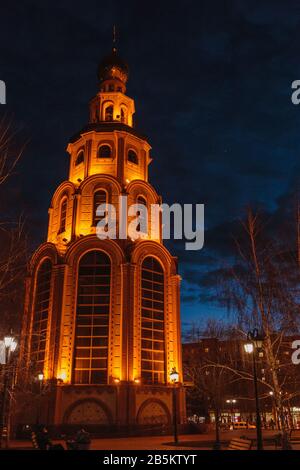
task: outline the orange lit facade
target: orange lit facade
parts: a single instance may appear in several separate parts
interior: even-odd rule
[[[180,324],[180,277],[177,272],[177,261],[164,246],[161,239],[161,227],[152,227],[156,222],[149,216],[146,233],[134,241],[129,238],[100,240],[96,234],[96,225],[102,217],[95,213],[100,203],[111,203],[116,209],[116,225],[119,229],[119,196],[128,196],[128,206],[138,203],[150,208],[150,204],[161,204],[161,198],[148,180],[148,167],[151,162],[149,142],[134,128],[133,119],[135,110],[134,101],[125,94],[129,69],[114,50],[101,62],[98,69],[99,91],[91,101],[89,124],[72,138],[67,147],[70,158],[69,178],[55,190],[49,210],[48,240],[40,246],[32,257],[26,289],[26,297],[21,349],[21,361],[25,361],[28,383],[43,373],[43,394],[40,420],[49,425],[139,425],[163,423],[170,424],[172,415],[172,386],[169,374],[174,367],[179,372],[178,395],[178,414],[182,423],[186,417],[182,376]],[[25,403],[17,420],[23,423],[36,420],[35,403]]]

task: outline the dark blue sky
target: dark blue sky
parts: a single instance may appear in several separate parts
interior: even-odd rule
[[[279,214],[280,204],[299,173],[300,123],[300,106],[294,106],[290,100],[292,80],[300,79],[300,1],[239,1],[198,1],[148,2],[60,1],[57,7],[54,2],[25,0],[21,2],[13,1],[1,4],[0,53],[0,78],[7,84],[7,106],[0,106],[0,114],[13,113],[15,122],[23,128],[22,134],[29,142],[16,175],[2,197],[2,205],[27,212],[34,247],[45,239],[47,224],[47,212],[52,194],[59,183],[67,177],[68,157],[65,150],[69,138],[88,121],[88,101],[97,91],[96,67],[99,60],[110,50],[112,24],[117,24],[119,32],[119,51],[131,66],[127,93],[136,100],[136,126],[148,136],[152,147],[151,181],[167,203],[205,203],[206,229],[205,249],[197,253],[184,251],[180,243],[172,243],[172,252],[180,257],[180,271],[183,277],[182,300],[182,319],[184,323],[208,316],[221,316],[227,314],[206,300],[204,278],[207,273],[226,261],[232,221],[239,217],[247,204],[254,203]]]

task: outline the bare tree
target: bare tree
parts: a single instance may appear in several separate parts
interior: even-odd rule
[[[18,131],[12,126],[12,120],[3,117],[0,121],[0,309],[0,339],[13,328],[15,333],[19,331],[20,323],[20,315],[22,310],[23,284],[26,272],[26,238],[24,216],[16,214],[15,208],[9,207],[5,193],[9,179],[13,176],[16,166],[20,159],[25,146],[18,144],[19,137],[17,135]],[[3,427],[5,420],[8,425],[10,413],[9,410],[14,388],[15,366],[17,361],[13,360],[4,366],[0,366],[1,413],[1,425]]]
[[[11,120],[5,117],[0,120],[0,301],[1,305],[0,332],[6,334],[5,328],[14,326],[17,327],[18,319],[10,317],[20,314],[20,309],[16,313],[16,298],[21,306],[22,303],[23,281],[26,270],[26,254],[27,250],[26,243],[25,223],[24,216],[16,213],[17,211],[11,207],[7,207],[7,201],[3,202],[1,198],[5,193],[9,179],[13,176],[17,165],[22,155],[25,146],[19,144],[19,131],[15,129]]]
[[[188,389],[189,396],[203,405],[206,410],[212,410],[215,418],[215,440],[214,449],[220,449],[220,417],[224,402],[224,398],[230,385],[236,376],[236,372],[234,368],[230,367],[231,363],[228,359],[228,349],[226,356],[220,350],[220,340],[232,335],[233,327],[214,320],[209,319],[206,324],[201,329],[194,326],[191,331],[187,336],[189,339],[196,332],[196,344],[201,345],[203,339],[207,339],[201,352],[197,350],[197,355],[188,354],[184,361],[185,375],[192,381],[193,385],[190,391]]]
[[[222,303],[230,304],[231,308],[237,315],[237,320],[241,329],[245,332],[255,327],[260,329],[264,334],[263,350],[265,367],[265,384],[271,388],[283,435],[283,445],[288,446],[288,431],[284,411],[284,393],[283,388],[285,380],[281,373],[283,366],[280,355],[284,339],[287,335],[298,331],[299,315],[299,301],[298,260],[297,253],[291,251],[282,241],[272,234],[268,233],[266,222],[258,215],[249,210],[245,221],[242,221],[242,233],[235,241],[238,256],[235,262],[229,267],[220,271],[219,276],[222,280],[217,287],[218,292],[217,296]]]

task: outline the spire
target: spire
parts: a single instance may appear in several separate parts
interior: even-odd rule
[[[100,85],[104,82],[108,80],[114,80],[119,82],[124,85],[125,85],[128,79],[129,71],[127,63],[120,57],[117,51],[117,36],[116,25],[113,25],[112,32],[112,50],[110,54],[103,59],[100,63],[98,67],[98,77]],[[125,92],[125,88],[121,91]]]
[[[113,36],[112,40],[113,44],[112,51],[115,53],[117,51],[116,42],[116,25],[113,25]]]

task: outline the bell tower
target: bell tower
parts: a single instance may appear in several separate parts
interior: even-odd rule
[[[136,426],[171,424],[173,385],[170,378],[171,371],[177,370],[180,378],[176,387],[179,421],[185,421],[185,407],[181,357],[179,276],[177,270],[177,259],[172,256],[163,244],[160,228],[152,230],[157,221],[148,217],[146,229],[138,239],[99,239],[96,232],[97,225],[106,215],[98,215],[97,209],[100,204],[112,204],[116,210],[116,226],[120,226],[119,213],[120,196],[127,196],[128,205],[141,204],[147,208],[149,215],[151,205],[161,203],[161,198],[148,180],[148,167],[151,162],[149,141],[134,126],[135,101],[125,94],[129,73],[128,66],[119,55],[114,41],[112,52],[100,62],[98,69],[98,92],[89,104],[89,123],[71,138],[67,146],[70,161],[69,176],[55,191],[50,205],[47,241],[40,246],[32,256],[26,287],[26,297],[23,323],[19,379],[25,384],[23,395],[24,407],[16,413],[18,423],[36,422],[37,413],[41,413],[40,421],[56,428],[63,426]],[[49,385],[43,397],[43,407],[27,399],[25,391],[36,388],[36,379],[43,374],[43,384]]]

